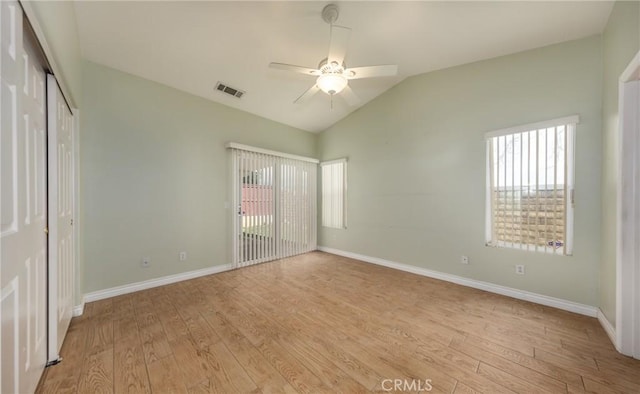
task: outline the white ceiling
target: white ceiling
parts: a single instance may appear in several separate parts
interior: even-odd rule
[[[321,9],[330,2],[300,1],[270,2],[220,1],[202,2],[174,1],[107,1],[103,2],[77,1],[75,5],[82,54],[86,59],[145,78],[257,115],[312,132],[322,131],[355,110],[338,97],[331,111],[328,96],[321,92],[303,104],[293,104],[293,100],[315,83],[313,77],[267,68],[271,61],[314,67],[328,52],[329,26],[320,17]],[[399,77],[354,80],[349,83],[364,104],[409,76],[588,36],[602,32],[612,7],[611,2],[402,2],[396,1],[358,2],[336,2],[340,8],[339,24],[353,29],[345,62],[348,67],[383,64],[398,64]],[[217,81],[247,91],[241,100],[213,90]]]

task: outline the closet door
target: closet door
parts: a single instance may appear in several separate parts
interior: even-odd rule
[[[1,255],[0,262],[1,314],[0,343],[0,393],[25,393],[34,391],[46,363],[46,263],[47,249],[46,228],[47,224],[45,79],[44,68],[31,35],[23,32],[23,17],[20,5],[14,1],[0,1],[0,77],[1,81],[0,102],[0,217],[0,244]]]
[[[74,259],[73,210],[74,203],[73,198],[74,183],[73,168],[73,134],[74,120],[55,79],[52,75],[48,75],[47,85],[48,99],[48,135],[49,151],[48,155],[49,173],[48,183],[49,189],[49,353],[48,358],[51,363],[59,359],[59,352],[72,317],[73,304],[74,272],[75,263]]]

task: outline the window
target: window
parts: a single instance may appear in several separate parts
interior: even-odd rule
[[[322,191],[322,226],[342,229],[346,228],[346,200],[347,178],[347,163],[345,158],[337,160],[321,163]]]
[[[513,248],[547,253],[568,255],[572,254],[573,219],[574,155],[575,127],[579,120],[578,115],[554,120],[526,125],[487,133],[487,213],[486,238],[488,246]]]

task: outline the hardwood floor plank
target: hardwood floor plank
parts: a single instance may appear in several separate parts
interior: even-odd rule
[[[359,383],[339,368],[330,360],[323,356],[322,352],[318,351],[316,346],[311,343],[302,341],[298,339],[291,338],[287,340],[279,340],[278,345],[289,352],[299,363],[303,365],[317,377],[327,386],[336,392],[355,393],[363,393],[369,390]]]
[[[478,368],[478,374],[485,377],[494,382],[503,385],[514,392],[519,393],[553,393],[558,391],[548,391],[536,384],[532,384],[525,380],[510,374],[483,362],[481,362]]]
[[[153,393],[180,394],[187,394],[187,389],[180,373],[180,370],[173,356],[169,356],[158,360],[152,364],[148,365],[148,370],[150,381],[150,385]]]
[[[137,336],[115,342],[114,364],[114,392],[119,393],[150,393],[150,386],[146,366],[144,362],[144,352]]]
[[[187,326],[182,318],[175,308],[176,307],[171,306],[171,308],[167,308],[162,311],[158,312],[157,315],[162,325],[168,341],[170,341],[190,334]]]
[[[80,376],[77,393],[89,393],[102,394],[113,393],[114,387],[114,381],[113,366],[114,362],[113,355],[113,349],[108,349],[99,353],[95,353],[88,356]]]
[[[253,381],[242,366],[239,363],[223,342],[219,341],[211,345],[203,355],[214,370],[214,373],[209,375],[209,380],[217,382],[219,386],[223,388],[223,392],[229,392],[246,393],[253,392],[258,389],[257,385]]]
[[[203,316],[207,321],[216,331],[219,334],[226,345],[246,371],[250,377],[262,391],[269,392],[279,392],[292,393],[296,392],[290,384],[284,379],[252,344],[234,327],[218,313],[209,312]]]
[[[209,345],[205,348],[200,347],[196,341],[191,337],[186,337],[170,343],[176,360],[183,375],[183,381],[188,382],[195,383],[209,380],[218,387],[225,387],[224,392],[244,392],[251,391],[258,388],[222,342],[218,341]],[[187,388],[192,387],[188,383]]]
[[[383,382],[405,382],[410,390],[417,381],[432,380],[432,393],[560,393],[611,392],[635,394],[640,392],[640,361],[617,354],[596,319],[486,292],[315,251],[295,257],[154,288],[87,304],[83,316],[73,319],[61,352],[63,362],[46,370],[37,389],[37,393],[187,393],[271,393],[386,392]]]
[[[622,375],[615,371],[600,371],[596,368],[591,367],[567,358],[541,350],[536,350],[535,358],[544,361],[562,368],[576,373],[588,378],[597,383],[625,392],[636,393],[640,393],[640,384],[627,380],[625,375]],[[636,374],[640,372],[639,369]]]
[[[535,358],[531,356],[517,352],[473,335],[468,335],[465,342],[477,347],[485,351],[495,354],[515,363],[533,370],[542,374],[563,382],[572,387],[583,387],[582,379],[579,374],[568,371],[551,364]]]
[[[88,332],[87,353],[91,355],[113,348],[113,337],[114,333],[113,328],[113,322],[112,320],[99,317],[91,326],[91,328]]]
[[[587,357],[592,356],[596,358],[596,360],[607,361],[622,367],[634,369],[640,368],[640,360],[637,360],[619,353],[614,349],[604,349],[591,347],[586,344],[582,344],[566,341],[562,341],[562,347],[571,351],[577,354],[581,354]]]
[[[152,312],[141,312],[136,314],[136,318],[138,327],[138,331],[146,363],[150,364],[156,361],[172,354],[170,345],[163,327],[156,313]]]
[[[603,360],[597,361],[598,370],[604,373],[629,382],[633,384],[640,385],[640,360],[633,360],[634,362],[628,365],[624,364],[622,365],[612,362],[609,360]],[[631,371],[635,370],[638,373],[629,373],[631,367]]]
[[[305,367],[292,358],[289,353],[271,340],[267,340],[259,344],[258,348],[261,353],[269,362],[287,381],[297,391],[303,393],[312,393],[318,391],[331,391],[331,388],[326,386],[312,373]]]
[[[450,346],[472,357],[484,360],[481,362],[494,367],[513,376],[518,377],[530,382],[536,382],[536,386],[542,392],[549,392],[553,393],[566,392],[566,383],[521,365],[513,361],[507,359],[483,349],[471,345],[465,342],[465,338],[457,338],[453,340]]]
[[[89,313],[88,317],[96,319],[102,319],[106,320],[111,319],[114,310],[113,307],[113,298],[105,299],[93,302],[89,304],[90,306],[88,313]]]
[[[584,384],[585,388],[585,392],[589,393],[604,394],[613,394],[632,393],[629,391],[623,391],[619,390],[607,385],[599,383],[590,379],[586,377],[583,377]]]
[[[222,340],[215,331],[208,324],[200,314],[197,315],[192,315],[183,319],[190,335],[196,345],[200,348],[206,350],[212,345]]]
[[[86,354],[86,346],[88,330],[76,320],[71,323],[60,352],[63,362],[49,367],[45,369],[45,373],[37,390],[36,393],[75,393],[78,389],[79,378],[83,368],[84,361]]]
[[[453,392],[455,394],[481,394],[481,392],[477,391],[463,383],[458,382]]]
[[[121,314],[113,320],[113,333],[114,343],[125,340],[130,339],[139,339],[138,325],[133,312],[125,314]]]

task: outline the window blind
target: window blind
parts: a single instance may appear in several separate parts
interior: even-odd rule
[[[346,228],[346,197],[347,179],[346,175],[347,163],[346,158],[337,160],[321,163],[322,175],[322,226],[341,229]]]
[[[487,246],[507,247],[548,253],[570,255],[573,247],[574,148],[575,132],[578,117],[574,116],[487,133]]]
[[[316,211],[317,213],[316,199],[317,161],[284,154],[277,156],[273,152],[256,149],[248,150],[243,146],[230,146],[233,179],[232,196],[234,210],[233,233],[233,257],[235,266],[240,267],[287,257],[317,249]]]

